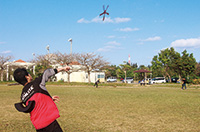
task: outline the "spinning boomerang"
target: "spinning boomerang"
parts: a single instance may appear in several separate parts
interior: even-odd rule
[[[110,13],[106,12],[109,6],[109,4],[106,8],[105,10],[105,6],[103,4],[103,10],[105,11],[98,16],[102,16],[103,14],[103,22],[105,18],[105,14],[110,15],[108,14]]]

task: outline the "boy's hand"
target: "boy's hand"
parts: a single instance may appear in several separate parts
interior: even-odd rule
[[[59,96],[52,96],[53,101],[55,102],[59,102]]]
[[[65,68],[65,71],[69,71],[70,69],[69,65],[68,67],[67,65]]]
[[[57,69],[58,72],[65,71],[69,71],[70,69],[70,67],[68,66],[64,66],[66,67],[58,68]]]

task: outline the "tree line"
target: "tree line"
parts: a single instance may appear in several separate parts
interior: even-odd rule
[[[147,73],[147,77],[151,78],[158,77],[164,77],[170,82],[171,82],[171,78],[179,78],[180,80],[183,78],[187,79],[188,82],[195,83],[200,83],[200,73],[200,62],[197,63],[192,52],[191,54],[187,53],[187,50],[184,50],[181,54],[175,51],[175,50],[172,46],[171,48],[167,48],[163,50],[162,50],[158,53],[159,54],[154,56],[151,62],[151,65],[145,66],[143,65],[137,66],[137,63],[131,64],[127,63],[129,62],[124,62],[124,64],[120,64],[119,66],[113,65],[109,66],[109,68],[107,68],[107,77],[111,76],[115,76],[119,78],[124,78],[126,74],[126,76],[132,77],[138,80],[144,79],[144,77],[143,73],[134,73],[133,71],[144,69],[151,71],[153,73]],[[194,82],[195,78],[197,82]]]
[[[189,81],[187,82],[191,82],[195,79],[200,79],[200,61],[198,64],[192,53],[190,55],[185,49],[181,54],[175,51],[176,50],[172,47],[160,51],[158,54],[154,56],[151,62],[151,65],[146,66],[142,65],[138,66],[137,63],[132,63],[130,65],[127,61],[123,62],[123,64],[119,64],[118,66],[114,65],[110,65],[110,63],[106,60],[105,60],[103,56],[93,53],[80,53],[82,54],[76,53],[70,54],[62,53],[58,52],[50,54],[38,55],[34,59],[29,61],[36,64],[35,69],[35,76],[41,75],[44,70],[51,67],[56,64],[72,66],[72,70],[68,71],[68,77],[73,72],[79,70],[84,70],[88,75],[89,80],[90,78],[90,72],[97,70],[105,71],[105,77],[107,78],[113,76],[117,77],[119,79],[129,77],[135,78],[133,79],[138,80],[144,79],[144,73],[134,73],[134,71],[141,69],[145,69],[150,71],[153,73],[148,73],[147,76],[149,78],[160,77],[164,77],[170,81],[174,77],[180,78],[185,78]],[[6,70],[5,63],[12,60],[15,57],[9,56],[0,55],[0,66],[1,82],[2,80],[3,74]],[[73,63],[71,62],[76,62],[84,67],[81,69],[73,68]],[[34,76],[31,70],[30,73]],[[70,79],[70,77],[67,78]],[[70,80],[67,81],[70,82]]]

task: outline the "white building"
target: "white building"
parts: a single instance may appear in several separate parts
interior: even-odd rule
[[[87,74],[84,70],[84,67],[77,62],[73,62],[68,65],[72,67],[72,69],[69,74],[66,72],[61,72],[55,75],[56,78],[54,79],[57,81],[63,80],[64,82],[68,82],[68,77],[71,83],[72,82],[89,82],[88,79],[88,72]],[[12,80],[13,80],[13,76],[11,75],[9,75],[9,69],[13,71],[18,67],[23,67],[27,69],[29,69],[34,72],[33,73],[35,76],[35,63],[26,62],[20,59],[19,60],[12,62],[8,62],[4,64],[7,66],[6,75],[7,81],[11,79]],[[105,82],[105,72],[99,71],[92,71],[90,74],[90,79],[93,83],[99,79],[100,79],[100,82]],[[55,64],[57,65],[53,65],[52,64],[53,68],[58,68],[63,66],[60,64]]]
[[[9,70],[14,71],[14,69],[16,69],[18,67],[23,67],[27,69],[31,69],[29,70],[32,71],[35,76],[35,63],[26,62],[20,59],[19,60],[11,62],[7,62],[3,65],[6,67],[6,81],[13,80],[14,80],[13,75],[9,75]]]
[[[68,65],[71,66],[72,70],[71,70],[69,75],[67,72],[61,72],[55,75],[56,76],[56,80],[58,81],[63,80],[64,82],[68,82],[68,77],[71,83],[72,82],[89,82],[88,75],[88,73],[84,70],[84,66],[81,65],[77,62],[73,62]],[[100,79],[100,82],[105,82],[105,72],[101,71],[92,71],[90,74],[90,81],[94,83],[96,81],[99,79]],[[57,68],[62,67],[62,65],[57,65],[59,64],[55,65],[52,67]]]
[[[77,72],[72,72],[69,77],[70,77],[70,82],[88,82],[88,73],[87,73],[84,71],[79,71]],[[103,72],[91,72],[90,75],[90,79],[92,83],[93,81],[93,83],[99,79],[100,79],[100,82],[105,82],[105,73]],[[56,79],[57,81],[62,80],[65,82],[69,81],[68,80],[68,73],[66,72],[61,72],[55,75],[56,77]]]

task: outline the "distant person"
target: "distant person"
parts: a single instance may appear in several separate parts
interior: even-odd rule
[[[185,91],[187,89],[186,86],[186,79],[184,77],[182,80],[182,89],[183,91],[185,86]]]
[[[21,101],[20,103],[16,103],[15,106],[18,111],[26,113],[30,113],[30,117],[31,121],[35,128],[37,132],[63,132],[60,126],[56,120],[56,119],[60,117],[58,109],[55,103],[53,103],[59,101],[59,97],[57,96],[53,96],[51,97],[46,88],[45,85],[49,78],[57,73],[62,71],[66,71],[70,70],[70,67],[66,66],[66,67],[54,69],[49,69],[45,70],[41,76],[32,81],[32,78],[25,68],[19,68],[14,71],[14,80],[25,87],[22,90],[21,97]],[[24,132],[23,128],[21,128]]]
[[[141,80],[140,83],[140,85],[145,85],[145,84],[144,80]]]
[[[98,88],[98,83],[100,83],[100,79],[99,79],[95,82],[94,86],[97,88]]]

